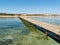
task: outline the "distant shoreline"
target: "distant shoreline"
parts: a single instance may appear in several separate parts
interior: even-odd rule
[[[55,17],[60,16],[60,15],[55,15],[57,16],[52,15],[0,15],[0,19],[2,17],[18,17],[22,16],[26,17],[24,16],[30,17],[31,16],[31,18],[34,17],[52,17],[50,16]]]

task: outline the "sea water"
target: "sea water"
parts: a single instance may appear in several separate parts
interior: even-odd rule
[[[53,24],[59,26],[60,26],[60,16],[52,16],[48,17],[49,16],[45,17],[36,17],[32,19],[36,20],[48,23]]]
[[[49,36],[49,39],[47,40],[44,39],[45,36],[41,31],[40,34],[38,34],[29,30],[19,18],[0,18],[0,45],[60,45],[60,44],[51,38]],[[40,38],[37,38],[38,37]]]

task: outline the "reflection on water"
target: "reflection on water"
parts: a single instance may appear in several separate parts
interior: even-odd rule
[[[53,40],[53,39],[49,38],[49,40],[47,40],[47,41],[46,40],[44,40],[44,38],[42,38],[42,37],[45,37],[45,35],[42,35],[42,33],[40,33],[41,35],[39,36],[39,34],[29,31],[29,29],[21,22],[21,20],[17,18],[0,18],[0,45],[9,45],[10,44],[10,45],[48,45],[48,44],[50,45],[60,45],[57,43],[58,42],[52,41],[53,44],[49,44],[49,43],[51,43],[51,40]],[[48,44],[47,44],[48,41]],[[41,37],[39,38],[39,37]],[[46,42],[45,42],[46,41]]]

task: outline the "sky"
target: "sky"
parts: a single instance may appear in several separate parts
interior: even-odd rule
[[[35,14],[33,13],[37,14],[35,13],[40,14],[45,13],[43,14],[47,13],[50,13],[55,14],[53,13],[58,14],[60,14],[60,0],[0,0],[0,13],[31,13]]]

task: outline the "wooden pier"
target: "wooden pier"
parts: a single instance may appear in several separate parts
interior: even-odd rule
[[[36,25],[37,27],[41,27],[47,30],[49,35],[55,39],[60,43],[60,32],[59,34],[60,30],[59,27],[55,25],[43,22],[35,20],[34,21],[31,17],[25,16],[21,16],[18,18],[21,18],[31,23]],[[45,31],[45,33],[46,33],[46,32]]]

